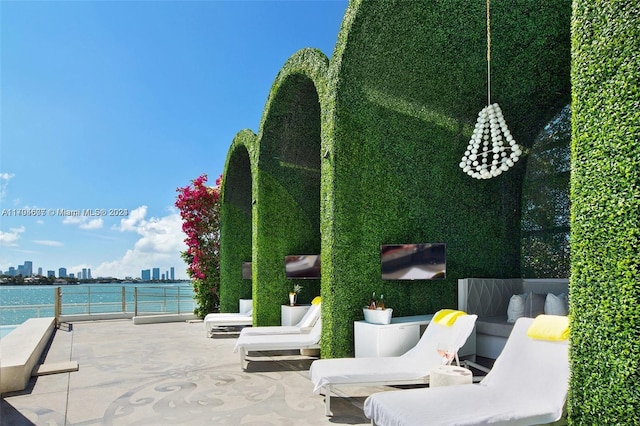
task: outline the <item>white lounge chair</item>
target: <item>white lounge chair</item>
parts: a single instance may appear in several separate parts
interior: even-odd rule
[[[319,318],[308,333],[286,334],[264,334],[239,336],[234,348],[234,352],[240,352],[240,361],[242,369],[245,370],[245,360],[249,351],[271,351],[301,349],[320,349],[319,345],[321,334],[321,319]]]
[[[376,357],[323,359],[314,361],[310,368],[310,376],[314,387],[313,392],[319,394],[324,387],[325,401],[325,412],[327,416],[331,415],[330,404],[331,392],[334,387],[342,385],[350,385],[369,386],[415,384],[428,383],[430,370],[442,364],[442,358],[438,353],[440,344],[456,352],[462,347],[473,330],[477,315],[463,315],[458,317],[453,325],[447,326],[431,321],[416,346],[400,356],[394,357]]]
[[[299,322],[297,324],[289,326],[266,326],[245,328],[241,330],[240,336],[253,335],[265,335],[288,334],[293,334],[308,333],[319,319],[321,312],[321,303],[316,303],[311,305]]]
[[[231,327],[250,326],[253,324],[252,307],[252,299],[240,299],[239,304],[239,313],[211,313],[205,316],[204,321],[205,328],[208,338],[212,336],[215,329],[222,327]]]
[[[567,340],[555,341],[533,339],[527,336],[527,331],[534,321],[538,321],[541,316],[535,319],[529,318],[518,319],[503,350],[488,375],[479,384],[471,384],[375,393],[365,400],[364,413],[375,425],[382,426],[392,425],[396,426],[424,424],[435,425],[472,425],[485,424],[508,425],[529,425],[555,422],[561,418],[568,390],[569,371],[568,348]]]

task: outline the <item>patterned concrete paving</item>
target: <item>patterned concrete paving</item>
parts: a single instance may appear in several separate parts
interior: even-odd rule
[[[0,407],[0,424],[13,426],[30,425],[210,425],[278,425],[371,424],[363,415],[362,406],[367,395],[386,388],[345,388],[345,398],[332,398],[333,417],[324,417],[324,396],[313,394],[308,374],[309,365],[315,359],[290,352],[283,355],[273,352],[252,354],[247,371],[241,369],[238,354],[233,352],[236,334],[225,334],[207,339],[202,322],[135,325],[129,320],[76,322],[70,331],[57,330],[44,362],[49,363],[77,360],[79,371],[34,377],[25,391],[3,395]]]

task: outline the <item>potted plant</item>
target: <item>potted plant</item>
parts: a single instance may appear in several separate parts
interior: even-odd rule
[[[301,285],[297,284],[293,285],[293,290],[289,292],[289,298],[290,306],[295,306],[297,301],[297,296],[302,290],[303,289]]]

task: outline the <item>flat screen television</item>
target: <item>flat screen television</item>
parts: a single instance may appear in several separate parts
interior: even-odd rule
[[[250,262],[243,262],[242,265],[242,278],[245,279],[252,279],[252,263]]]
[[[423,243],[421,244],[386,244],[381,246],[381,271],[383,280],[434,280],[446,278],[446,243]]]
[[[286,277],[290,279],[320,279],[320,255],[287,255],[285,258],[285,269]]]

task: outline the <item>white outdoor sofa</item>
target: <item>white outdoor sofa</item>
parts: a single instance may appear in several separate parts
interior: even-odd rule
[[[541,279],[521,278],[505,279],[483,278],[467,278],[458,280],[458,309],[478,316],[476,323],[476,331],[475,348],[467,348],[479,356],[494,359],[498,357],[504,346],[515,324],[507,322],[507,313],[511,296],[519,294],[532,293],[535,301],[531,318],[544,311],[545,297],[550,293],[557,295],[568,295],[569,280],[565,278]]]

